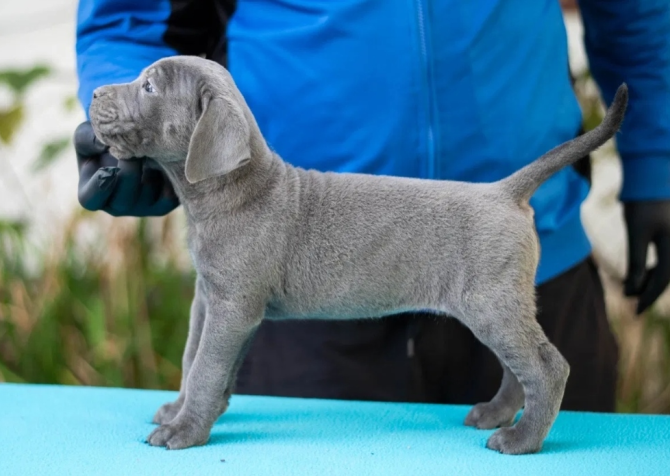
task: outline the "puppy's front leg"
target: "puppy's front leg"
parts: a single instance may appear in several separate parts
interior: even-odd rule
[[[189,328],[188,335],[182,361],[182,374],[179,397],[173,402],[167,403],[160,407],[154,416],[153,422],[157,424],[169,423],[179,412],[185,399],[186,393],[186,386],[188,374],[196,355],[201,335],[205,320],[206,310],[206,303],[202,278],[198,277],[195,284],[195,292],[190,312]]]
[[[160,426],[152,432],[147,441],[154,446],[165,446],[169,449],[178,449],[205,444],[208,440],[211,428],[222,412],[222,397],[227,389],[232,385],[236,364],[245,344],[260,323],[264,307],[258,304],[240,303],[209,294],[207,301],[207,309],[205,321],[196,355],[187,377],[185,398],[182,408],[173,420]]]

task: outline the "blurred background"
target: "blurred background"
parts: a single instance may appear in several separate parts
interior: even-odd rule
[[[185,249],[183,213],[180,209],[163,219],[113,218],[103,213],[89,213],[79,206],[76,196],[77,171],[70,135],[85,116],[77,100],[74,47],[76,0],[33,0],[29,2],[1,2],[0,15],[0,381],[175,389],[179,387],[181,358],[186,335],[194,278]],[[619,412],[670,413],[670,298],[667,292],[643,318],[634,318],[634,303],[622,296],[621,284],[626,267],[625,229],[617,196],[622,179],[619,160],[611,142],[593,156],[593,188],[581,211],[605,284],[609,316],[617,334],[621,353],[618,404]],[[588,130],[600,122],[604,110],[589,74],[582,41],[582,25],[573,1],[562,1],[570,51],[570,63]]]

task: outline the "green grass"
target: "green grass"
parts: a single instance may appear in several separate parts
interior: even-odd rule
[[[620,348],[619,383],[618,388],[618,411],[629,413],[670,413],[670,319],[652,309],[639,318],[630,316],[611,319],[615,331],[618,337]]]
[[[157,239],[150,236],[148,219],[125,219],[125,226],[115,226],[113,221],[105,228],[87,212],[81,212],[64,227],[63,235],[47,248],[39,248],[27,242],[25,223],[3,222],[0,226],[0,381],[176,389],[179,385],[181,354],[186,336],[190,303],[193,293],[194,275],[178,263],[178,253],[166,254],[168,243],[176,239],[170,229],[170,218],[154,222],[163,227]],[[99,232],[87,245],[76,239],[83,227],[87,226]],[[37,264],[31,266],[27,257]]]

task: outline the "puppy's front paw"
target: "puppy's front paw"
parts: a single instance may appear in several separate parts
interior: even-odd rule
[[[506,454],[526,454],[538,452],[542,446],[542,440],[532,435],[528,435],[527,432],[519,431],[519,427],[513,427],[509,428],[502,428],[495,432],[489,439],[486,446],[490,449]]]
[[[499,427],[511,426],[514,420],[516,413],[513,408],[510,408],[489,402],[487,403],[480,403],[474,406],[468,414],[465,420],[465,425],[475,427],[479,429],[493,429]]]
[[[176,401],[162,405],[156,413],[153,418],[153,423],[161,425],[169,423],[175,418],[181,409],[183,402],[176,400]]]
[[[147,443],[153,446],[164,446],[168,449],[181,449],[196,446],[203,445],[208,441],[210,430],[192,418],[185,416],[179,416],[169,423],[161,425],[152,432],[147,439]]]

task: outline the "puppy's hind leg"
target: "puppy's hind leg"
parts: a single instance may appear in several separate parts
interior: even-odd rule
[[[535,318],[536,310],[532,284],[525,288],[516,286],[501,290],[485,302],[480,302],[484,294],[479,294],[478,305],[470,308],[462,320],[473,332],[478,339],[492,350],[507,369],[512,372],[522,387],[525,395],[525,407],[521,418],[514,426],[497,430],[488,440],[487,447],[505,454],[525,454],[539,451],[559,411],[569,372],[567,361],[549,341]],[[511,412],[518,404],[518,391],[508,375],[508,381],[504,381],[499,393],[485,408],[489,410],[498,406],[509,397],[506,413],[500,410],[497,420],[512,418]],[[473,415],[472,420],[478,419],[479,415]],[[493,420],[481,423],[492,424]]]

